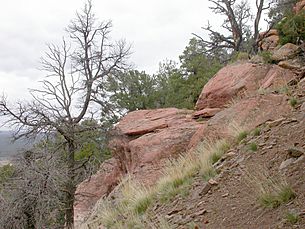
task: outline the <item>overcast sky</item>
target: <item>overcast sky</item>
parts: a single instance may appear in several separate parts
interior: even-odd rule
[[[113,26],[112,38],[119,39],[123,38],[132,45],[132,54],[130,59],[135,65],[137,69],[152,73],[157,71],[159,62],[169,58],[178,61],[178,57],[186,46],[193,33],[204,35],[201,26],[206,25],[209,19],[212,25],[220,25],[221,19],[210,11],[207,0],[93,0],[94,10],[99,20],[112,20]],[[74,17],[76,10],[81,9],[86,0],[2,0],[0,16],[0,93],[5,93],[11,99],[19,99],[28,98],[27,88],[37,87],[37,82],[44,75],[39,69],[39,60],[46,49],[46,44],[59,42],[64,34],[64,29]]]
[[[94,10],[99,20],[113,20],[112,36],[116,39],[124,38],[128,42],[132,44],[132,54],[130,60],[138,69],[153,73],[158,69],[158,62],[167,59],[177,60],[194,32],[201,33],[200,27],[206,23],[208,19],[212,20],[212,15],[208,9],[206,0],[120,0],[93,0]],[[56,43],[64,34],[64,29],[75,14],[76,10],[81,9],[85,1],[81,0],[9,0],[1,2],[0,23],[0,93],[4,93],[11,98],[27,98],[27,88],[37,86],[36,82],[44,76],[39,70],[39,59],[44,53],[47,43]]]

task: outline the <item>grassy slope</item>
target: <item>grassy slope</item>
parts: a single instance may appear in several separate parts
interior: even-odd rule
[[[305,220],[304,216],[305,206],[305,172],[304,168],[305,160],[304,156],[292,159],[293,163],[281,170],[279,168],[282,162],[289,159],[287,151],[289,147],[296,146],[304,150],[305,128],[304,111],[300,111],[296,105],[290,117],[271,127],[266,124],[248,133],[239,128],[235,133],[235,142],[228,142],[224,140],[216,142],[205,142],[200,146],[195,154],[190,154],[173,161],[169,161],[163,176],[155,186],[148,189],[135,182],[130,178],[124,181],[118,189],[112,199],[100,201],[83,227],[97,228],[102,224],[110,228],[216,228],[305,228]],[[294,91],[300,101],[305,101],[304,89]]]

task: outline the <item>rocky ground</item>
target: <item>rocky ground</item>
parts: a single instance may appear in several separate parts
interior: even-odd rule
[[[205,85],[196,105],[196,111],[182,110],[172,108],[131,112],[121,120],[116,127],[111,145],[114,157],[103,164],[100,171],[88,180],[79,185],[77,192],[77,199],[75,207],[75,220],[81,222],[81,228],[89,228],[86,219],[99,219],[101,214],[94,210],[100,207],[95,202],[110,199],[115,205],[119,181],[128,175],[132,175],[137,181],[149,187],[153,187],[160,177],[168,159],[191,152],[201,142],[206,140],[225,139],[232,141],[232,127],[239,126],[250,134],[238,144],[234,144],[214,166],[218,175],[207,182],[198,174],[192,178],[190,183],[178,194],[165,203],[155,198],[145,212],[149,224],[158,225],[160,219],[167,221],[171,228],[229,229],[276,228],[305,228],[305,93],[304,62],[289,64],[290,60],[304,60],[304,50],[297,46],[289,44],[274,51],[278,64],[285,60],[286,65],[255,63],[247,61],[234,63],[223,68]],[[263,207],[258,200],[265,183],[268,187],[275,182],[277,184],[287,184],[293,191],[294,198],[273,208]],[[100,223],[98,228],[104,228]],[[85,217],[89,212],[89,218]]]
[[[261,126],[261,132],[259,136],[249,136],[239,145],[226,153],[218,164],[217,169],[220,173],[216,178],[205,183],[201,177],[196,177],[192,185],[189,190],[189,195],[186,197],[179,196],[172,201],[166,204],[159,203],[152,208],[154,215],[159,216],[164,216],[173,226],[173,228],[195,228],[194,225],[198,225],[198,228],[213,228],[217,229],[224,228],[228,229],[265,228],[305,228],[305,141],[305,111],[298,110],[294,112],[292,116],[285,118]],[[257,200],[258,196],[258,191],[256,185],[252,183],[253,176],[260,176],[261,172],[270,177],[275,177],[285,179],[291,186],[296,195],[295,199],[274,209],[266,208],[262,207]],[[299,215],[299,221],[293,225],[287,222],[286,217],[288,212],[293,212]],[[249,143],[256,142],[258,148],[256,152],[249,149]],[[298,153],[291,155],[289,152],[293,149],[298,149]]]

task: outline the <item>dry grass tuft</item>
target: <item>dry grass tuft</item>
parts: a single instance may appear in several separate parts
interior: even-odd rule
[[[257,198],[261,206],[268,208],[275,208],[283,204],[288,202],[296,197],[296,196],[290,185],[286,181],[284,178],[274,177],[271,176],[266,168],[258,168],[250,170],[252,172],[246,171],[247,178],[247,182],[255,189],[255,193],[257,194]]]
[[[148,188],[137,182],[130,176],[123,180],[118,187],[119,197],[116,201],[116,205],[110,204],[105,200],[101,203],[95,213],[95,217],[91,217],[87,224],[96,229],[99,225],[103,225],[109,228],[148,228],[163,228],[168,229],[172,227],[164,220],[159,220],[159,225],[151,225],[151,223],[147,211],[154,201],[167,202],[177,195],[185,196],[188,195],[189,186],[191,185],[193,177],[198,173],[202,175],[205,180],[207,180],[217,175],[217,174],[213,166],[231,146],[226,140],[220,140],[216,141],[206,141],[199,145],[196,152],[187,154],[176,159],[168,160],[167,164],[163,172],[163,176],[160,178],[154,187]]]

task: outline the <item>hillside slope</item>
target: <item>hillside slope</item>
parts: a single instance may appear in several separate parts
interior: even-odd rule
[[[193,112],[191,121],[190,111],[173,110],[139,111],[128,114],[118,126],[113,151],[115,156],[110,167],[79,186],[78,193],[88,194],[86,199],[80,199],[76,206],[85,206],[75,216],[81,216],[78,228],[195,228],[242,228],[305,228],[305,102],[305,90],[304,65],[292,70],[274,65],[256,63],[242,62],[227,66],[218,72],[204,88],[197,104],[197,111]],[[95,201],[100,198],[93,208],[94,202],[86,205],[90,199],[90,195],[94,196]],[[304,58],[304,52],[298,49],[297,58]]]

